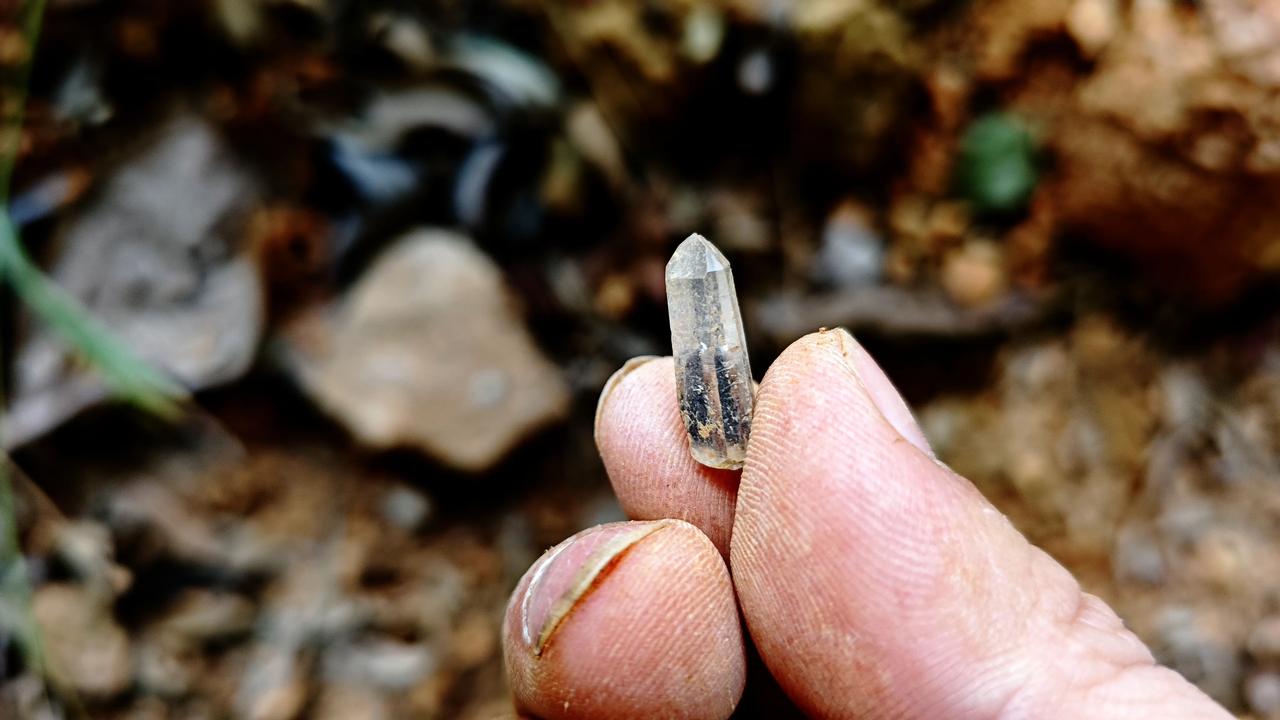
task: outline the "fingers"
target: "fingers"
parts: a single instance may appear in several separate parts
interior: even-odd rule
[[[679,520],[615,523],[585,530],[547,552],[523,577],[509,603],[504,626],[504,651],[509,679],[519,712],[548,720],[567,718],[677,718],[715,720],[729,717],[742,694],[745,677],[745,652],[729,574],[719,553],[699,530]]]
[[[730,560],[743,613],[760,654],[782,686],[800,706],[816,717],[900,718],[969,717],[1228,717],[1180,676],[1154,666],[1149,652],[1102,602],[1082,592],[1067,570],[1029,544],[969,483],[938,464],[893,387],[848,333],[837,331],[809,335],[788,348],[769,371],[759,390],[748,457],[740,486]]]
[[[727,555],[735,505],[739,472],[713,469],[698,464],[690,455],[686,433],[676,405],[675,373],[672,359],[647,357],[632,359],[610,379],[602,393],[596,420],[596,436],[601,455],[621,505],[629,517],[640,520],[681,519],[701,529],[723,554]]]

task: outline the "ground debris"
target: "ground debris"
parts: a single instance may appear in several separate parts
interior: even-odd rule
[[[142,358],[174,376],[188,388],[199,389],[233,380],[246,370],[255,355],[264,317],[258,271],[240,246],[237,226],[258,197],[258,180],[232,153],[215,128],[196,116],[178,115],[163,123],[104,180],[92,199],[65,222],[59,234],[59,251],[50,270],[52,277]],[[105,390],[77,361],[63,339],[46,327],[34,327],[14,360],[14,399],[6,418],[5,447],[14,448],[49,430],[86,407],[105,398]]]
[[[996,389],[969,399],[943,398],[922,407],[920,417],[940,457],[974,481],[1032,539],[1072,568],[1086,588],[1107,600],[1163,662],[1175,668],[1229,708],[1242,709],[1246,695],[1267,697],[1269,679],[1251,679],[1250,668],[1274,664],[1274,601],[1280,569],[1270,548],[1280,541],[1280,490],[1259,459],[1276,457],[1273,408],[1280,399],[1274,365],[1263,362],[1228,389],[1204,384],[1205,368],[1160,358],[1146,343],[1099,317],[1081,323],[1067,338],[1024,344],[1005,351],[997,366]]]
[[[32,603],[32,612],[40,626],[49,656],[53,677],[68,684],[74,691],[98,700],[110,699],[122,693],[131,682],[129,637],[111,615],[111,597],[89,588],[76,585],[51,583],[38,588]]]

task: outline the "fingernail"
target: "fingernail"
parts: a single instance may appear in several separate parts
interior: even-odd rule
[[[893,384],[874,360],[846,329],[838,328],[830,332],[838,338],[841,353],[846,364],[860,380],[868,395],[887,422],[908,442],[932,457],[933,453],[926,437],[914,417],[910,409]]]
[[[625,377],[635,370],[653,360],[658,359],[658,356],[646,355],[631,358],[608,379],[601,392],[597,405],[594,422],[594,431],[598,436],[600,419],[609,396]]]
[[[666,520],[649,522],[621,522],[604,525],[581,532],[552,549],[533,566],[531,579],[521,602],[520,612],[522,640],[535,656],[540,655],[554,633],[600,577],[628,550],[641,540],[671,524]]]

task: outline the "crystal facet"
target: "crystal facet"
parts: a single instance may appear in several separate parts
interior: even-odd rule
[[[719,250],[701,235],[693,234],[677,248],[666,267],[666,291],[675,363],[678,406],[689,434],[691,455],[700,463],[711,467],[733,469],[742,467],[750,432],[754,388],[740,312],[729,262]]]

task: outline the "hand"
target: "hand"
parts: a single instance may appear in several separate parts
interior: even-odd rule
[[[727,718],[733,711],[746,685],[747,652],[738,611],[754,646],[783,692],[809,717],[834,718],[1230,718],[1226,712],[1177,674],[1154,663],[1151,653],[1101,600],[1083,592],[1067,570],[1027,541],[973,486],[934,459],[923,434],[888,379],[848,333],[837,330],[809,335],[790,346],[771,367],[759,389],[746,467],[740,474],[704,468],[690,458],[676,404],[671,359],[634,360],[612,377],[601,398],[596,421],[597,442],[622,507],[635,521],[589,528],[549,551],[526,574],[515,591],[503,626],[506,664],[519,713],[540,718]]]

